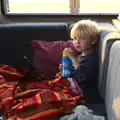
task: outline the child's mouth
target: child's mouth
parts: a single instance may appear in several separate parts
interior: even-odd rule
[[[80,45],[76,45],[76,48],[80,48]]]

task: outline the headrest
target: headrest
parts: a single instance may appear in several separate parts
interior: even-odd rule
[[[41,39],[50,41],[59,40],[68,40],[69,38],[68,32],[68,28],[66,23],[14,23],[10,24],[0,24],[0,37],[4,39],[19,39],[17,38],[22,39],[22,38],[26,39]]]

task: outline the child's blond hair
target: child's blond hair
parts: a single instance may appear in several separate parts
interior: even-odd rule
[[[78,21],[74,26],[71,31],[70,35],[72,39],[76,38],[77,37],[81,37],[96,41],[97,41],[99,33],[99,29],[97,23],[93,21],[89,20],[80,20],[82,21]]]

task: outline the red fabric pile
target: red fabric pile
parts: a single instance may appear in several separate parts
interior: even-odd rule
[[[51,117],[53,117],[60,114],[67,113],[71,113],[74,108],[76,107],[77,103],[82,104],[84,103],[83,99],[83,95],[78,85],[75,80],[71,79],[65,79],[60,77],[58,73],[55,80],[43,81],[37,81],[35,80],[31,82],[27,82],[26,86],[24,87],[26,88],[24,91],[18,86],[14,92],[14,97],[13,94],[12,95],[16,82],[24,75],[22,75],[16,71],[17,70],[11,67],[12,66],[4,65],[0,65],[0,108],[2,109],[3,115],[8,117],[8,120],[9,120],[9,118],[13,120],[45,120]]]

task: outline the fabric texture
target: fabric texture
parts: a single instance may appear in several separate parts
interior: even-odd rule
[[[107,114],[108,120],[116,120],[116,116],[114,110],[113,111],[112,107],[114,100],[115,99],[119,97],[120,97],[120,42],[119,40],[115,42],[114,42],[111,48],[109,60],[108,66],[108,70],[106,84],[105,89],[106,87],[105,92],[105,102]]]
[[[81,84],[90,85],[94,83],[95,81],[96,79],[97,81],[98,68],[98,64],[97,55],[95,53],[91,53],[91,54],[86,55],[88,56],[82,56],[80,55],[76,58],[78,58],[78,63],[79,61],[80,65],[76,70],[74,70],[72,74],[73,78],[75,78],[80,86]]]
[[[62,51],[67,47],[71,47],[75,52],[74,46],[73,48],[72,40],[64,41],[60,40],[62,41],[56,41],[50,42],[39,40],[34,40],[32,41],[33,57],[33,62],[34,66],[37,70],[38,72],[42,72],[44,75],[46,79],[53,79],[58,71],[59,69],[59,65],[61,61],[62,55]]]
[[[116,40],[120,39],[120,35],[119,32],[115,31],[117,30],[113,30],[109,29],[112,27],[108,26],[107,27],[106,29],[101,29],[100,36],[100,40],[98,46],[98,52],[99,68],[98,80],[97,84],[98,82],[98,87],[100,94],[100,95],[104,100],[105,98],[105,90],[107,75],[108,69],[108,65],[110,50],[112,45]]]
[[[26,88],[23,92],[23,89],[19,86],[14,90],[14,87],[16,84],[17,79],[18,80],[20,79],[22,75],[19,74],[15,69],[10,66],[4,65],[2,65],[0,69],[1,76],[0,77],[0,108],[2,109],[3,115],[4,116],[8,116],[8,120],[10,119],[15,120],[45,120],[51,117],[55,117],[54,116],[66,113],[71,113],[74,108],[75,108],[77,104],[84,104],[83,95],[76,81],[70,78],[68,79],[64,79],[60,77],[59,73],[57,74],[56,75],[56,80],[42,81],[27,82],[24,87]],[[7,71],[4,72],[8,73],[7,79],[3,78],[5,77],[1,75],[5,73],[3,72],[1,72],[3,68]],[[10,81],[8,76],[13,76],[11,77],[10,77]],[[11,78],[16,78],[13,80],[13,82]],[[13,95],[13,90],[14,92],[14,94]],[[16,76],[17,74],[17,78]]]
[[[73,114],[67,115],[64,116],[59,119],[61,120],[105,120],[103,116],[97,116],[93,114],[93,111],[88,109],[87,107],[81,105],[79,106],[78,106],[73,110]]]

